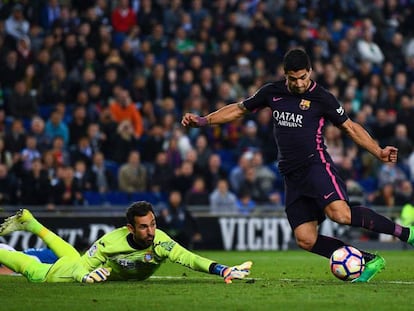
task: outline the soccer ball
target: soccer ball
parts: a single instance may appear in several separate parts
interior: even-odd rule
[[[334,251],[330,259],[330,269],[334,276],[344,281],[350,281],[360,276],[364,269],[365,260],[361,252],[357,249],[351,246],[344,246]]]

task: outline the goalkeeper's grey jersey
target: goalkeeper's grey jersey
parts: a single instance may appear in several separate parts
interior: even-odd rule
[[[166,259],[183,265],[198,271],[209,272],[209,266],[213,261],[197,255],[187,250],[169,237],[166,233],[157,228],[153,244],[149,247],[145,249],[136,249],[128,241],[129,232],[127,227],[121,227],[105,235],[94,243],[81,259],[86,269],[91,271],[98,267],[111,267],[112,271],[109,280],[127,280],[129,279],[142,280],[146,279],[154,273]]]

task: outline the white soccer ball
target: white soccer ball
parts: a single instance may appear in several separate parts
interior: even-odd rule
[[[330,259],[330,269],[334,276],[344,281],[350,281],[360,276],[364,269],[365,261],[363,256],[361,252],[357,249],[351,246],[343,246],[335,251],[332,255]]]

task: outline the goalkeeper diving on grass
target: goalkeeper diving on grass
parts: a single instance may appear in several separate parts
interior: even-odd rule
[[[248,261],[236,266],[230,267],[200,256],[186,249],[156,227],[156,220],[152,205],[145,201],[139,201],[131,204],[126,213],[127,222],[126,226],[118,228],[106,234],[99,239],[82,255],[70,244],[41,224],[28,210],[24,209],[9,217],[0,226],[0,237],[15,231],[26,231],[34,234],[41,238],[44,242],[59,258],[54,264],[41,263],[32,257],[20,252],[11,251],[4,249],[0,249],[0,263],[23,275],[31,282],[79,282],[92,283],[113,280],[119,281],[128,280],[144,280],[150,277],[167,259],[197,271],[213,274],[223,277],[226,283],[231,283],[235,279],[242,279],[250,274],[252,262]]]

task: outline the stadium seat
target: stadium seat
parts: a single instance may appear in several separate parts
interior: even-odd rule
[[[111,172],[116,179],[118,175],[118,172],[120,165],[117,163],[113,161],[107,160],[106,159],[104,164],[106,169],[110,171],[112,171]]]
[[[166,199],[165,195],[162,194],[158,195],[154,193],[148,192],[136,192],[131,195],[131,201],[147,201],[155,205],[156,204],[160,203],[161,201],[165,201]]]
[[[114,191],[112,192],[108,192],[106,195],[106,200],[112,205],[126,205],[130,203],[130,194],[129,194],[125,192],[118,191]]]
[[[83,191],[84,199],[87,201],[88,205],[101,205],[103,202],[104,204],[105,199],[102,194],[94,191],[85,191],[84,193]]]
[[[377,190],[378,185],[378,181],[376,178],[372,177],[367,177],[369,178],[362,179],[358,181],[358,182],[362,188],[363,188],[365,193],[371,193]]]
[[[220,157],[222,163],[221,165],[223,169],[227,172],[231,172],[229,171],[237,164],[235,158],[234,152],[232,150],[220,149],[222,150],[218,150],[217,153]]]

